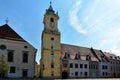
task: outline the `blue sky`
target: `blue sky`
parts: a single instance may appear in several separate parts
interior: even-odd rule
[[[61,32],[61,43],[63,43],[81,46],[88,47],[92,47],[96,49],[99,49],[104,51],[113,53],[119,56],[120,56],[120,9],[120,0],[63,0],[65,1],[61,0],[0,0],[0,25],[6,24],[5,23],[5,19],[7,18],[9,19],[9,23],[8,24],[21,36],[27,41],[31,44],[38,50],[36,59],[38,63],[39,62],[41,51],[41,34],[44,26],[42,22],[43,22],[43,18],[45,11],[49,6],[49,2],[52,1],[52,5],[54,10],[59,12],[58,13],[60,18],[59,21],[59,29]]]

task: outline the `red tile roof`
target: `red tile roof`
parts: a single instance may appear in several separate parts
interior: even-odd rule
[[[23,38],[16,33],[9,25],[5,24],[5,25],[0,26],[0,39],[6,39],[20,41],[25,41],[26,42]]]
[[[120,57],[115,55],[116,54],[113,54],[105,52],[105,54],[109,59],[114,60],[120,60]]]

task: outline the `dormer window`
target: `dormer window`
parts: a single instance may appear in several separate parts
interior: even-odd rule
[[[77,57],[79,60],[81,56],[78,54]]]
[[[86,60],[89,60],[87,61],[91,60],[91,56],[90,55],[86,55]]]
[[[112,58],[112,56],[109,57]]]
[[[70,54],[67,52],[65,52],[64,60],[65,59],[69,59],[70,58]]]
[[[102,60],[102,61],[107,62],[108,61],[105,56],[101,56]]]
[[[81,56],[80,55],[76,53],[75,58],[76,60],[80,59]]]
[[[117,60],[117,57],[114,58]]]
[[[70,55],[71,54],[67,53],[67,57],[69,60],[70,56]]]

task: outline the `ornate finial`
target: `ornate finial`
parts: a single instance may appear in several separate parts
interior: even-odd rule
[[[51,0],[50,2],[50,6],[52,4]]]
[[[6,23],[7,25],[9,21],[7,17],[5,21]]]

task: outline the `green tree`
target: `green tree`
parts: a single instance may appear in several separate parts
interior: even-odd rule
[[[0,77],[2,78],[4,75],[8,70],[8,66],[6,62],[5,57],[3,54],[1,57],[0,55]]]

